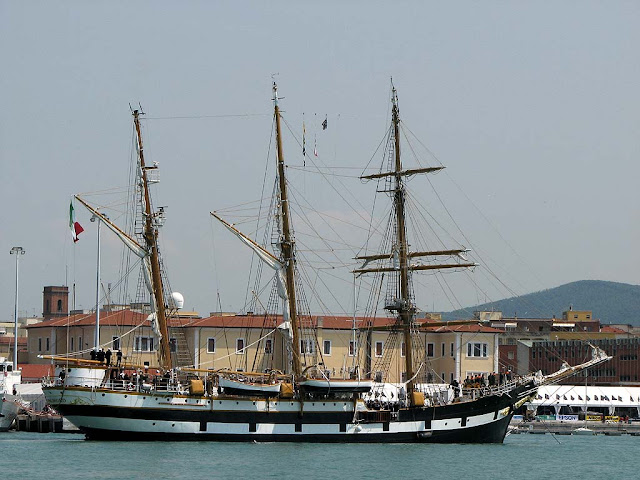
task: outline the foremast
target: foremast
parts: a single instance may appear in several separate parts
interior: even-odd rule
[[[137,140],[139,163],[144,213],[144,223],[143,236],[150,261],[152,290],[155,300],[155,311],[158,328],[160,332],[159,364],[163,369],[168,370],[172,368],[165,303],[158,247],[158,231],[154,223],[154,215],[152,211],[147,170],[155,167],[147,167],[145,163],[139,116],[139,110],[134,110],[133,114]]]
[[[280,248],[285,269],[286,287],[288,296],[287,300],[289,309],[292,337],[291,351],[292,355],[292,367],[295,378],[300,379],[302,372],[302,365],[299,353],[300,346],[299,325],[297,313],[297,308],[295,282],[295,242],[292,234],[290,220],[290,212],[288,199],[281,131],[281,122],[277,91],[277,85],[274,81],[273,86],[274,115],[276,127],[277,167],[280,195],[280,210],[282,233]]]
[[[416,310],[411,300],[409,285],[408,247],[406,237],[405,214],[405,192],[403,182],[401,155],[400,149],[399,116],[396,89],[392,88],[392,119],[394,131],[395,175],[395,181],[394,202],[396,213],[397,247],[399,263],[400,285],[400,302],[398,306],[398,314],[401,321],[405,346],[405,367],[407,383],[407,390],[411,402],[411,393],[414,389],[413,354],[411,330]]]
[[[412,169],[403,170],[401,158],[400,139],[400,123],[397,90],[392,86],[392,117],[394,160],[391,171],[374,174],[360,177],[365,180],[387,178],[391,177],[393,181],[392,194],[395,213],[395,225],[396,237],[393,247],[393,251],[377,255],[368,255],[354,257],[365,262],[361,268],[352,272],[358,274],[368,273],[395,272],[399,275],[399,296],[390,305],[385,305],[385,309],[396,312],[402,330],[405,347],[405,366],[406,388],[408,395],[409,405],[413,405],[413,398],[411,394],[415,389],[415,383],[416,371],[414,371],[412,330],[414,326],[416,308],[413,302],[410,280],[410,273],[416,271],[474,267],[476,263],[424,264],[411,264],[411,259],[421,257],[457,256],[464,259],[465,248],[445,250],[410,252],[407,238],[406,219],[406,193],[404,178],[412,175],[436,172],[442,170],[443,166]],[[394,265],[383,267],[365,268],[369,262],[392,260]]]

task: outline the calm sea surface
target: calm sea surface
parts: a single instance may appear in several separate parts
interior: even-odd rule
[[[0,433],[0,468],[4,478],[31,479],[79,479],[86,480],[109,479],[166,479],[175,478],[198,479],[350,479],[357,478],[394,479],[512,479],[587,479],[610,480],[639,478],[640,437],[623,436],[619,437],[593,436],[511,435],[500,445],[428,445],[404,444],[374,445],[246,444],[205,442],[168,443],[85,441],[83,436],[75,434],[39,434],[23,432]]]

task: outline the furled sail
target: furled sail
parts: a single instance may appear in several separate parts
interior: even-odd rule
[[[151,298],[151,309],[153,314],[157,311],[157,307],[152,285],[151,274],[151,260],[148,251],[105,216],[86,202],[79,196],[75,194],[75,198],[88,210],[102,221],[104,225],[108,227],[132,252],[142,260],[143,267],[142,269],[146,286]]]
[[[214,212],[209,213],[219,221],[231,232],[258,255],[258,257],[276,272],[277,291],[280,298],[284,301],[283,314],[283,323],[277,328],[286,329],[291,333],[291,329],[289,308],[285,274],[285,265],[273,255],[241,232],[232,225],[225,221]]]

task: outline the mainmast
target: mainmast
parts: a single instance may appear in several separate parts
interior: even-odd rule
[[[155,298],[157,322],[161,336],[160,340],[159,359],[159,363],[162,368],[169,370],[172,364],[169,343],[167,322],[166,317],[164,296],[157,241],[158,233],[156,226],[154,224],[154,216],[152,212],[150,197],[148,186],[147,169],[152,167],[146,167],[144,158],[143,147],[139,118],[140,112],[134,109],[133,114],[138,143],[138,152],[140,164],[141,185],[144,204],[144,225],[143,236],[147,250],[150,255],[152,289]]]
[[[300,347],[299,328],[299,324],[297,316],[297,309],[295,283],[295,269],[294,240],[291,231],[290,218],[284,160],[283,154],[280,121],[280,113],[278,103],[277,86],[275,82],[273,84],[273,92],[274,112],[276,128],[277,162],[280,196],[280,211],[282,222],[282,239],[280,243],[283,259],[286,269],[286,283],[290,318],[292,334],[292,362],[293,372],[296,378],[300,377],[302,372],[302,368],[299,351]]]

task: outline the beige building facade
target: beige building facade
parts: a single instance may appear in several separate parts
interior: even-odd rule
[[[216,315],[204,318],[192,317],[171,320],[170,332],[172,349],[179,360],[179,365],[211,370],[223,369],[261,372],[272,369],[287,372],[291,354],[287,331],[281,324],[282,318],[251,315]],[[361,319],[353,330],[353,318],[313,316],[309,321],[309,328],[303,329],[297,352],[306,367],[315,367],[331,378],[345,378],[352,375],[369,376],[379,381],[395,383],[406,381],[405,356],[406,352],[402,334],[365,328]],[[413,339],[415,379],[421,383],[450,383],[454,380],[460,381],[469,376],[498,372],[498,329],[476,325],[466,325],[454,327],[430,327],[427,321],[418,326],[419,335]],[[94,347],[95,314],[79,314],[52,319],[28,327],[29,363],[51,363],[41,356],[62,356],[68,353],[77,358],[87,358]],[[115,352],[120,349],[127,364],[156,366],[158,341],[146,319],[147,313],[123,310],[114,312],[102,312],[100,320],[100,346],[113,352],[112,363],[115,363]],[[374,326],[383,327],[392,321],[387,319],[377,319]]]

